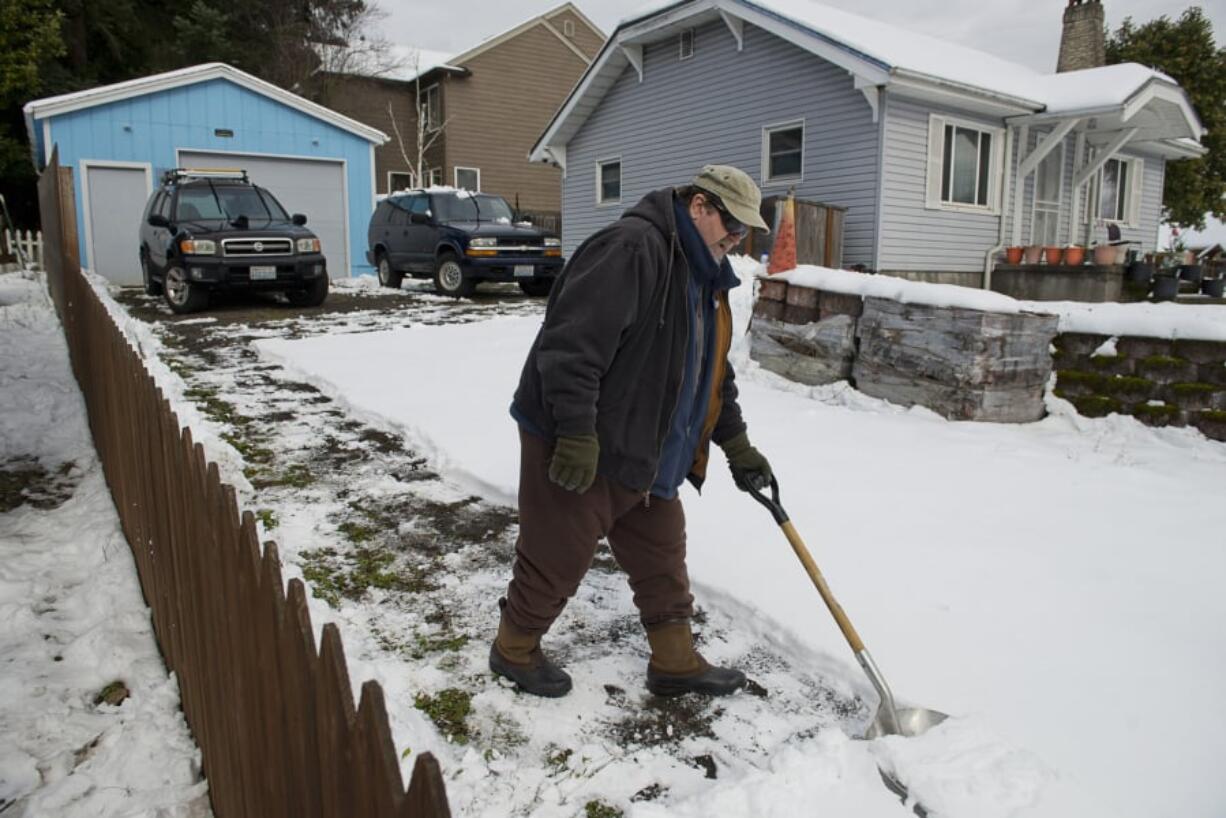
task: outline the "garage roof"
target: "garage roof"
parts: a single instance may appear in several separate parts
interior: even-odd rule
[[[338,128],[380,145],[390,140],[385,133],[283,89],[224,63],[207,63],[177,70],[28,102],[23,109],[27,127],[34,145],[34,121],[61,114],[161,91],[217,79],[224,79],[333,125]]]

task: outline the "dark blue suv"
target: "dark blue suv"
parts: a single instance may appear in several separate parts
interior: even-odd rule
[[[377,268],[380,284],[398,289],[405,274],[418,278],[433,278],[438,293],[458,297],[470,295],[479,281],[516,282],[527,295],[547,295],[563,264],[559,239],[525,223],[516,223],[513,210],[502,197],[447,188],[433,188],[392,194],[380,203],[369,221],[367,260]]]

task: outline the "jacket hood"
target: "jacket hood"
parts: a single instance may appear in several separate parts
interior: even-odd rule
[[[623,215],[626,217],[636,217],[646,220],[658,229],[666,238],[671,239],[679,233],[674,203],[675,197],[673,188],[664,188],[649,193]],[[719,262],[719,271],[714,283],[715,289],[724,290],[734,288],[741,283],[733,271],[726,256]]]

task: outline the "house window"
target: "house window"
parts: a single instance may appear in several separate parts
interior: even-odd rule
[[[428,186],[434,187],[443,185],[443,169],[439,167],[429,169],[426,173],[426,177],[428,182]]]
[[[1059,245],[1058,232],[1064,163],[1063,145],[1057,145],[1040,163],[1036,171],[1034,200],[1032,220],[1032,243],[1047,246]]]
[[[597,166],[597,203],[601,204],[621,202],[621,163],[619,158],[610,160],[598,161]]]
[[[935,209],[988,211],[998,213],[1003,165],[1003,130],[935,115],[930,117],[927,178],[926,207]]]
[[[679,56],[680,60],[685,60],[691,58],[694,53],[694,29],[686,29],[681,32],[679,36]]]
[[[480,191],[480,172],[479,168],[458,167],[454,167],[454,184],[456,188],[476,192]]]
[[[766,183],[798,180],[802,177],[804,134],[804,123],[803,121],[765,127],[763,131],[763,178]]]
[[[428,130],[437,130],[441,125],[441,99],[439,86],[435,84],[428,87],[422,92],[421,107],[421,113],[425,119],[425,125]]]
[[[565,37],[573,38],[575,33],[574,21],[570,20],[563,20],[563,32]]]
[[[415,186],[412,174],[407,172],[398,172],[392,171],[388,173],[388,193],[397,191],[410,189]]]
[[[1099,172],[1098,177],[1099,192],[1097,217],[1106,222],[1116,222],[1135,225],[1138,218],[1142,164],[1140,160],[1115,158],[1107,160]]]

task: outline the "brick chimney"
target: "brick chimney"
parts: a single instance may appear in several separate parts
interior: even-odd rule
[[[1063,16],[1063,28],[1057,67],[1057,72],[1073,71],[1105,65],[1105,15],[1101,0],[1069,0]]]

